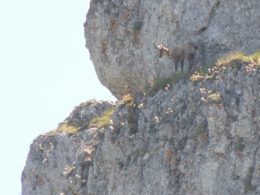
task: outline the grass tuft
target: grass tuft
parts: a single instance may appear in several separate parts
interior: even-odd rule
[[[250,57],[248,58],[252,59],[250,60],[255,62],[258,63],[259,67],[260,65],[260,50],[257,51],[252,54],[248,56]]]
[[[173,84],[177,83],[177,81],[179,81],[182,77],[183,79],[184,74],[180,72],[175,73],[173,76],[166,78],[159,78],[154,80],[153,85],[151,91],[152,92],[156,92],[167,87],[167,86],[171,86]]]
[[[239,70],[244,66],[245,74],[250,74],[254,69],[259,68],[260,68],[260,50],[259,50],[249,55],[245,55],[244,53],[240,52],[234,52],[227,55],[217,60],[215,64],[208,66],[201,67],[194,72],[190,78],[191,81],[196,82],[204,80],[213,79],[214,79],[217,74],[221,71],[225,71],[228,67],[235,68]]]
[[[114,109],[109,109],[105,111],[104,112],[101,116],[98,116],[94,118],[90,121],[89,128],[94,127],[101,128],[109,125],[110,124],[110,120],[112,113],[113,115]]]
[[[217,66],[221,66],[226,65],[232,62],[233,61],[249,62],[250,60],[248,59],[250,59],[248,55],[247,57],[244,53],[240,52],[233,52],[235,53],[231,53],[217,60],[216,64]]]
[[[133,96],[129,93],[127,94],[122,96],[121,100],[120,100],[123,104],[127,104],[133,102]]]
[[[50,136],[54,136],[60,133],[65,133],[69,135],[72,135],[78,132],[79,131],[79,127],[69,124],[66,120],[65,122],[60,123],[57,129],[50,131],[45,135]]]
[[[207,102],[210,103],[217,103],[221,102],[221,98],[220,94],[216,93],[212,93],[214,94],[210,94],[207,98]]]

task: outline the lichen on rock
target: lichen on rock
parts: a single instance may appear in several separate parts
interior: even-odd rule
[[[197,0],[188,1],[180,0],[169,1],[141,0],[124,1],[114,0],[91,0],[90,7],[85,24],[85,32],[86,44],[99,79],[119,100],[115,103],[94,100],[83,103],[74,109],[70,116],[63,121],[56,130],[40,136],[34,140],[31,146],[22,176],[22,195],[31,195],[54,194],[60,195],[145,194],[207,195],[238,194],[254,195],[260,193],[260,52],[250,54],[258,49],[260,44],[259,11],[260,3],[256,0],[205,1]],[[199,52],[195,59],[196,65],[194,74],[174,72],[172,61],[164,57],[159,59],[154,44],[163,43],[171,48],[188,40],[195,41],[199,46]],[[250,55],[238,53],[217,60],[220,56],[236,50]]]
[[[129,2],[124,2],[117,0],[104,0],[100,1],[92,0],[85,24],[84,23],[85,31],[86,45],[89,50],[91,59],[95,67],[96,72],[101,83],[109,89],[116,98],[122,98],[121,90],[126,86],[130,89],[133,94],[137,93],[151,87],[156,79],[172,77],[174,72],[173,61],[166,58],[159,59],[154,44],[165,43],[169,48],[173,48],[188,41],[194,41],[199,47],[199,51],[195,58],[196,66],[206,65],[210,64],[220,57],[229,52],[234,51],[241,51],[247,53],[251,53],[258,49],[260,44],[259,12],[260,6],[257,0],[242,1],[232,0],[227,2],[219,0],[211,1],[210,2],[197,0],[187,1],[182,0],[170,1],[145,1],[137,0]]]
[[[81,130],[71,134],[59,132],[54,135],[41,135],[32,143],[22,178],[23,188],[23,195],[52,194],[143,194],[200,194],[204,195],[213,194],[260,194],[259,180],[260,176],[260,138],[259,133],[260,117],[260,61],[257,61],[250,72],[246,71],[250,63],[242,62],[242,66],[239,70],[233,65],[226,64],[227,69],[220,69],[213,80],[204,79],[197,82],[181,79],[169,87],[161,89],[151,96],[125,97],[125,101],[117,102],[116,107],[111,103],[94,101],[87,102],[75,108],[71,115],[66,119],[78,125]],[[112,107],[114,110],[111,116],[109,125],[100,126],[96,125],[85,126],[86,122],[95,119],[97,115],[102,118],[106,110],[110,110]],[[207,97],[211,95],[222,98],[216,100],[202,100],[203,96]]]

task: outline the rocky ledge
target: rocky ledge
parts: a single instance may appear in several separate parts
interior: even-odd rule
[[[183,77],[161,86],[151,94],[137,97],[126,96],[116,104],[100,101],[89,101],[75,108],[71,115],[56,130],[40,136],[32,143],[26,164],[22,176],[22,195],[81,195],[90,194],[95,195],[110,194],[127,195],[131,194],[194,195],[210,195],[237,194],[256,195],[260,193],[260,58],[254,58],[257,60],[247,60],[243,61],[233,60],[227,64],[225,60],[220,64],[205,71],[198,71],[189,80]]]
[[[133,0],[129,1],[113,0],[91,0],[89,9],[84,27],[85,31],[86,45],[89,50],[97,75],[102,84],[108,88],[116,98],[121,98],[125,91],[128,90],[134,94],[147,88],[153,85],[154,80],[171,76],[174,72],[173,61],[166,58],[159,58],[158,53],[154,47],[154,44],[162,43],[171,49],[188,41],[192,41],[197,44],[199,49],[195,59],[195,63],[197,67],[210,64],[220,57],[229,52],[240,51],[248,54],[253,52],[260,47],[260,5],[259,0],[213,0],[209,1],[193,0],[188,1],[184,0]]]

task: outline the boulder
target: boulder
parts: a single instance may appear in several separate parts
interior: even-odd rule
[[[259,48],[260,44],[260,5],[258,0],[236,0],[222,1],[218,0],[206,1],[197,0],[187,1],[183,0],[163,1],[151,0],[147,1],[135,0],[130,1],[110,0],[91,0],[90,6],[84,26],[85,32],[86,46],[88,49],[98,77],[102,84],[108,88],[115,97],[119,98],[123,95],[130,92],[134,94],[139,92],[143,92],[153,86],[154,81],[158,79],[172,76],[174,72],[173,61],[165,57],[161,58],[158,57],[158,52],[153,45],[163,43],[170,48],[173,48],[188,41],[194,41],[199,47],[199,51],[196,57],[196,67],[211,64],[219,57],[227,53],[235,51],[241,51],[247,53],[253,52]]]

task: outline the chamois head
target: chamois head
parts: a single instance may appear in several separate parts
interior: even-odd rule
[[[164,52],[165,54],[166,52],[166,54],[169,58],[170,54],[170,49],[166,47],[165,47],[163,43],[161,43],[157,45],[155,44],[154,43],[155,48],[159,50],[159,57],[162,57]]]

